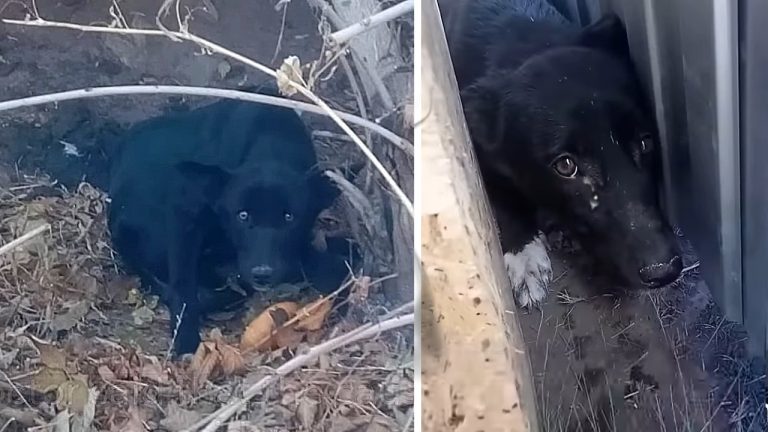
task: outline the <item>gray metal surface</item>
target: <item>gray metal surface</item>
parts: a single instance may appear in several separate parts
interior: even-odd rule
[[[753,350],[765,351],[767,344],[766,318],[768,283],[768,171],[765,166],[768,159],[768,98],[764,91],[768,68],[768,2],[761,0],[741,0],[739,4],[740,11],[741,69],[741,97],[742,205],[742,229],[744,322],[750,333],[750,344]]]

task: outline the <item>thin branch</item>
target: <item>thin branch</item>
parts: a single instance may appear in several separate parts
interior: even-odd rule
[[[31,20],[19,20],[5,19],[1,21],[7,24],[38,27],[49,27],[64,28],[88,32],[160,36],[183,39],[197,44],[209,50],[231,58],[256,69],[276,79],[279,75],[276,71],[251,59],[208,40],[187,32],[179,32],[156,30],[111,28],[100,26],[79,25],[70,23],[45,20],[39,18]],[[282,77],[287,84],[324,110],[331,119],[346,133],[350,136],[355,144],[371,162],[408,212],[410,216],[414,216],[413,204],[383,165],[350,127],[320,98],[301,84],[291,80],[287,77]]]
[[[344,346],[358,341],[375,337],[383,332],[414,324],[414,314],[411,313],[374,324],[370,324],[362,331],[356,330],[310,348],[307,352],[297,355],[293,358],[276,369],[273,374],[263,378],[246,390],[241,398],[235,399],[216,411],[187,429],[187,431],[195,431],[204,427],[203,432],[212,432],[217,430],[230,418],[243,408],[249,401],[275,382],[280,378],[300,368],[315,362],[321,355]]]
[[[235,90],[187,86],[157,85],[127,85],[125,86],[116,86],[94,87],[40,95],[0,102],[0,112],[13,109],[69,100],[121,95],[160,94],[173,94],[193,96],[216,97],[239,100],[272,105],[295,109],[321,115],[327,115],[326,111],[312,104],[291,99],[252,93]],[[413,144],[376,123],[358,116],[338,111],[333,111],[340,117],[349,122],[366,128],[375,132],[409,155],[413,155]]]
[[[386,23],[414,10],[414,0],[406,0],[398,4],[375,14],[359,22],[331,34],[330,38],[339,45],[344,44],[354,37],[369,30],[374,27]]]
[[[32,230],[4,245],[0,249],[0,256],[1,256],[11,251],[40,234],[48,230],[52,227],[47,223]]]

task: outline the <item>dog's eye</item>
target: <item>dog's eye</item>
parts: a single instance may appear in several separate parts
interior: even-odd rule
[[[286,222],[289,222],[293,221],[294,217],[292,213],[288,212],[285,212],[284,214],[284,218]]]
[[[559,175],[566,178],[573,178],[577,174],[578,170],[577,166],[574,160],[569,156],[561,156],[553,162],[553,167],[558,174]]]
[[[643,154],[649,153],[652,149],[653,147],[653,137],[649,134],[644,134],[641,136],[640,145],[640,152]]]
[[[249,213],[246,211],[240,211],[237,216],[240,221],[246,221],[249,217]]]

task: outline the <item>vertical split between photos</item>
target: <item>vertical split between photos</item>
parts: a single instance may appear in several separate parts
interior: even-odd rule
[[[200,1],[177,0],[99,3],[76,0],[57,2],[12,2],[0,10],[0,81],[5,92],[0,105],[0,368],[0,431],[18,431],[50,425],[57,430],[213,430],[415,431],[414,272],[414,0]]]

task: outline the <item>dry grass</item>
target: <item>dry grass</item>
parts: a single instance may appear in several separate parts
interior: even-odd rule
[[[46,179],[33,178],[4,191],[0,208],[0,237],[3,245],[46,223],[50,228],[0,257],[0,401],[0,430],[44,429],[61,430],[67,422],[73,430],[179,430],[199,420],[267,374],[305,346],[361,324],[356,317],[373,315],[359,312],[342,318],[333,328],[326,328],[293,346],[247,358],[245,370],[231,375],[220,374],[202,383],[194,382],[199,373],[188,363],[166,361],[169,342],[167,313],[154,297],[138,295],[136,280],[122,275],[109,242],[105,221],[106,196],[85,182],[72,192],[59,188]],[[252,401],[250,408],[228,425],[229,430],[323,430],[336,432],[358,430],[408,430],[413,402],[413,373],[412,342],[405,332],[394,332],[332,352],[320,359],[319,364],[290,375]],[[231,317],[215,324],[222,329],[224,342],[233,344],[243,323]],[[373,308],[376,302],[359,307]]]

